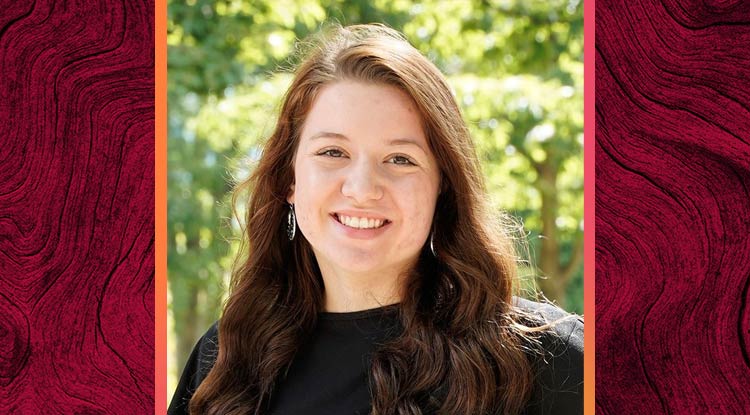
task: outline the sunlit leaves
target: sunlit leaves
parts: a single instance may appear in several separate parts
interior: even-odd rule
[[[247,152],[251,147],[269,136],[273,127],[282,97],[287,86],[291,79],[289,74],[278,73],[253,85],[242,85],[227,88],[223,97],[209,96],[198,114],[186,120],[186,126],[209,145],[212,150],[218,153],[235,152]]]

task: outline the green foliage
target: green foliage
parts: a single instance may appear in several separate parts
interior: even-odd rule
[[[196,338],[217,318],[237,245],[227,241],[236,237],[228,198],[233,178],[245,177],[258,151],[258,144],[270,133],[279,104],[290,78],[287,69],[297,40],[317,31],[325,21],[345,24],[382,22],[403,32],[415,46],[438,65],[448,78],[478,147],[493,205],[521,218],[530,234],[532,252],[555,256],[545,269],[538,270],[551,281],[563,281],[559,292],[544,292],[571,310],[582,312],[582,272],[579,258],[565,271],[582,239],[583,35],[582,6],[577,0],[521,0],[425,1],[418,4],[405,0],[322,0],[316,3],[308,0],[188,0],[168,2],[169,189],[168,193],[169,285],[177,358],[172,372],[180,369]],[[545,228],[545,218],[552,218],[555,229]],[[541,235],[554,238],[555,244],[544,244]]]

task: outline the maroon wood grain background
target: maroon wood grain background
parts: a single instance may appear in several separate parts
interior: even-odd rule
[[[597,0],[596,5],[596,363],[596,414],[750,414],[750,234],[750,2],[734,0],[637,0],[627,1]]]
[[[25,1],[1,0],[0,13],[0,414],[70,413],[147,414],[154,410],[154,1]]]

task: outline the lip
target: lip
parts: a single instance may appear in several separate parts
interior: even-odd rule
[[[357,214],[351,213],[348,214],[344,211],[339,211],[331,214],[329,216],[335,227],[346,236],[353,239],[364,240],[374,239],[381,235],[390,228],[392,222],[386,219],[381,216],[358,213]],[[358,229],[347,226],[338,221],[336,217],[337,212],[346,216],[370,218],[375,219],[380,219],[388,221],[383,226],[373,229]]]

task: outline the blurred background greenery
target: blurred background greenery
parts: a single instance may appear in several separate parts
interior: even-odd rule
[[[533,269],[522,270],[545,295],[572,312],[583,313],[582,251],[583,245],[583,7],[579,0],[432,0],[418,3],[404,0],[168,0],[168,308],[168,391],[170,398],[184,364],[197,338],[218,318],[235,252],[238,224],[232,218],[229,197],[233,180],[247,177],[247,167],[258,154],[258,144],[271,132],[280,100],[290,79],[288,58],[296,41],[318,30],[323,22],[347,24],[380,22],[397,29],[442,70],[454,90],[479,151],[493,205],[523,220],[528,235]]]

